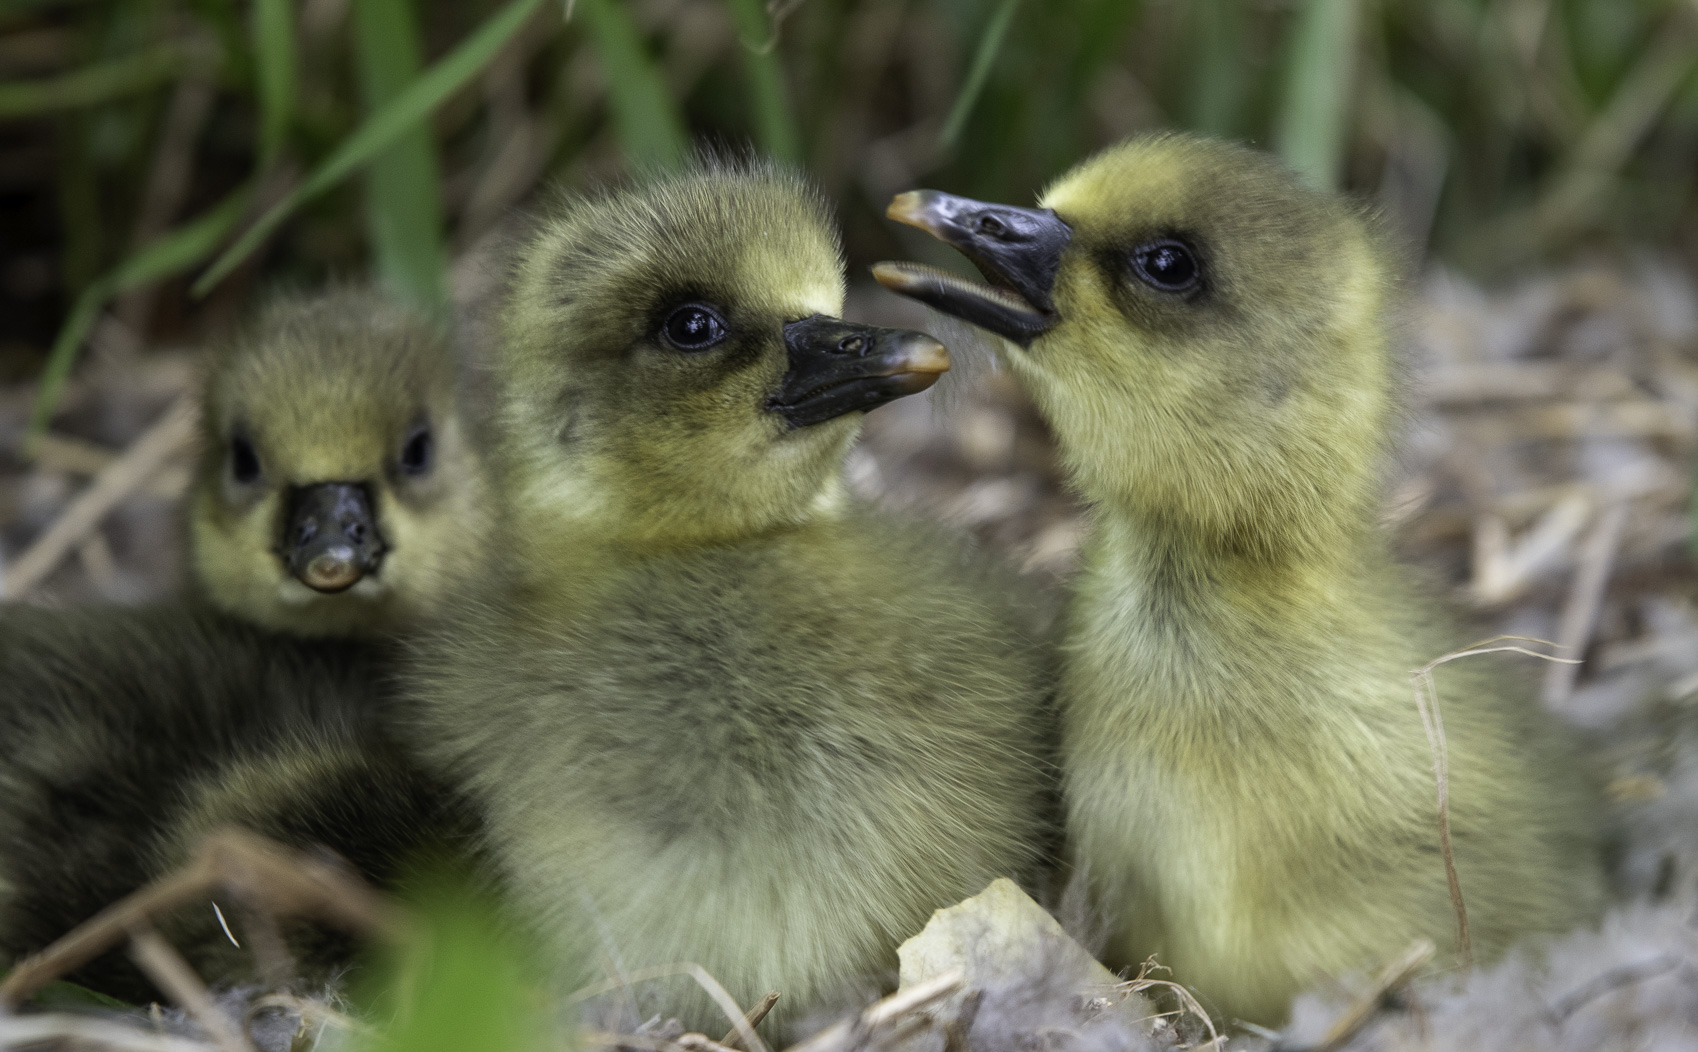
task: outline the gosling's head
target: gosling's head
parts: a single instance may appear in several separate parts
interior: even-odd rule
[[[485,474],[457,402],[457,365],[442,328],[368,292],[345,288],[325,294],[276,300],[263,310],[246,332],[214,353],[205,387],[203,452],[190,505],[192,564],[199,587],[214,605],[262,626],[303,635],[383,634],[407,628],[433,613],[457,583],[477,570],[486,556]]]
[[[880,283],[1002,336],[1004,359],[1052,421],[1079,487],[1089,496],[1208,544],[1264,557],[1327,547],[1367,509],[1387,416],[1392,373],[1384,323],[1393,266],[1371,219],[1338,197],[1307,189],[1275,159],[1247,148],[1190,136],[1157,134],[1104,150],[1055,181],[1035,209],[988,204],[925,190],[900,195],[890,204],[889,217],[924,229],[966,254],[992,284],[982,285],[914,264],[886,263],[874,268]]]
[[[927,336],[841,322],[843,275],[838,236],[827,206],[815,191],[792,174],[761,167],[705,166],[643,185],[570,202],[542,227],[516,265],[502,354],[508,486],[519,514],[544,531],[560,527],[633,545],[680,546],[729,540],[830,513],[843,498],[838,468],[865,410],[929,386],[949,364],[944,347]]]

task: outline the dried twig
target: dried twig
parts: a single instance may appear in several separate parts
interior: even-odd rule
[[[161,417],[116,460],[101,470],[65,511],[11,566],[0,589],[0,596],[17,598],[41,582],[67,554],[81,544],[109,513],[149,480],[167,461],[191,444],[195,434],[198,413],[197,400],[191,393],[180,396]]]
[[[1568,653],[1581,656],[1591,638],[1627,517],[1626,502],[1617,502],[1608,507],[1582,548],[1572,589],[1563,610],[1559,630],[1559,645]],[[1541,700],[1548,708],[1561,709],[1572,693],[1578,671],[1577,662],[1554,664],[1547,670],[1541,693]]]
[[[1181,1013],[1192,1015],[1202,1021],[1210,1036],[1208,1047],[1219,1050],[1221,1039],[1211,1017],[1189,989],[1174,981],[1150,978],[1150,973],[1159,968],[1164,971],[1171,971],[1157,963],[1153,954],[1142,963],[1137,976],[1118,985],[1116,989],[1128,994],[1140,994],[1152,988],[1159,988],[1168,992],[1178,1001]]]
[[[405,919],[375,892],[334,865],[288,849],[253,834],[231,829],[209,834],[188,864],[117,902],[37,954],[18,962],[0,985],[0,1007],[14,1007],[53,980],[72,971],[121,942],[156,914],[206,898],[217,890],[240,901],[262,901],[275,912],[313,916],[349,929],[399,940],[406,929]]]
[[[45,1045],[81,1049],[99,1049],[111,1052],[208,1052],[208,1046],[197,1040],[146,1031],[123,1021],[80,1015],[52,1013],[23,1015],[0,1015],[0,1047],[6,1049]]]
[[[207,987],[186,961],[149,925],[141,922],[130,931],[132,957],[145,974],[198,1024],[213,1042],[225,1052],[255,1052],[251,1043],[218,1009]]]
[[[1497,636],[1470,647],[1444,655],[1411,672],[1415,702],[1431,749],[1435,777],[1436,803],[1441,853],[1446,872],[1448,888],[1456,918],[1458,951],[1463,967],[1472,967],[1471,945],[1465,902],[1456,868],[1451,837],[1448,801],[1449,785],[1448,751],[1433,671],[1437,666],[1460,658],[1492,653],[1513,652],[1554,662],[1575,663],[1574,659],[1559,658],[1515,645],[1495,645],[1507,639],[1553,646],[1549,641],[1517,636]]]
[[[771,1010],[780,998],[780,993],[775,991],[769,993],[745,1015],[745,1022],[751,1029],[758,1026]],[[733,1027],[718,1043],[732,1049],[738,1049],[740,1045],[740,1035],[737,1027]]]
[[[1576,1011],[1598,998],[1625,987],[1662,975],[1679,967],[1686,962],[1672,955],[1662,955],[1646,961],[1606,971],[1560,999],[1550,1008],[1548,1015],[1554,1026],[1560,1026]]]
[[[720,983],[698,964],[689,961],[639,969],[577,990],[565,999],[566,1005],[575,1004],[594,996],[625,988],[635,983],[679,975],[688,975],[710,996],[726,1015],[746,1052],[769,1052],[766,1045],[755,1032],[742,1009]]]
[[[854,1047],[860,1038],[876,1030],[893,1029],[903,1024],[916,1021],[918,1011],[958,991],[965,984],[964,973],[959,969],[954,969],[931,980],[897,992],[873,1004],[852,1019],[838,1022],[790,1048],[786,1052],[833,1052]]]
[[[1363,1031],[1385,1005],[1390,994],[1411,982],[1416,974],[1436,953],[1435,944],[1423,937],[1415,941],[1402,953],[1388,963],[1376,978],[1373,984],[1328,1030],[1310,1052],[1337,1052]]]

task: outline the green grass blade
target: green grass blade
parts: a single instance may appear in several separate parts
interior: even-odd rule
[[[427,873],[409,878],[408,904],[419,922],[411,939],[386,951],[355,997],[371,1006],[367,1017],[389,1020],[383,1030],[356,1043],[355,1052],[536,1052],[563,1048],[558,1041],[548,1041],[550,1027],[541,1009],[546,1002],[534,977],[534,955],[516,942],[494,905],[463,878],[450,873]]]
[[[163,279],[186,271],[207,258],[231,230],[247,206],[252,190],[243,186],[195,220],[164,235],[132,255],[112,271],[91,282],[77,298],[50,351],[32,412],[26,442],[44,432],[58,403],[64,385],[86,337],[107,302],[115,296],[144,283]]]
[[[443,209],[439,194],[439,166],[430,122],[421,120],[373,160],[366,173],[366,221],[379,272],[390,289],[420,307],[435,308],[445,303],[443,227]],[[417,76],[422,65],[419,31],[411,0],[353,0],[360,81],[368,112],[376,111],[400,95]]]
[[[1247,64],[1245,60],[1245,22],[1248,14],[1241,0],[1194,0],[1190,10],[1197,23],[1197,44],[1194,62],[1195,74],[1191,84],[1191,126],[1197,130],[1220,137],[1232,137],[1239,133],[1246,85]]]
[[[256,62],[256,84],[260,111],[259,166],[262,170],[270,167],[278,157],[293,119],[294,103],[297,92],[297,49],[294,30],[292,5],[289,0],[254,0],[252,28],[253,46]]]
[[[771,24],[763,0],[729,0],[743,43],[742,58],[746,66],[755,112],[758,140],[762,149],[773,157],[794,163],[801,161],[800,139],[789,108],[782,70],[777,51],[776,27]]]
[[[57,77],[0,84],[0,119],[18,118],[94,105],[149,89],[167,81],[179,74],[185,58],[183,51],[176,46],[165,46],[141,53],[91,65]]]
[[[460,45],[429,68],[403,92],[371,114],[289,194],[254,223],[195,283],[194,295],[204,295],[253,252],[294,210],[332,187],[385,150],[491,61],[510,37],[540,5],[542,0],[514,0],[488,19]]]
[[[687,139],[683,123],[667,87],[628,13],[617,0],[577,0],[576,9],[584,20],[606,73],[611,111],[618,137],[627,156],[636,167],[677,167],[687,155]]]
[[[985,26],[966,78],[940,132],[938,145],[942,153],[953,149],[963,130],[1004,42],[1019,0],[1003,0]]]
[[[1346,142],[1348,107],[1354,70],[1360,0],[1304,0],[1291,31],[1284,74],[1285,88],[1274,131],[1274,142],[1279,152],[1307,183],[1320,189],[1333,189],[1340,175]]]

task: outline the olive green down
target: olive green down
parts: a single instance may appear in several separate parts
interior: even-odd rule
[[[0,966],[48,944],[102,908],[184,862],[203,833],[234,823],[301,847],[328,845],[369,879],[392,887],[414,862],[459,851],[471,841],[468,818],[449,789],[421,772],[392,736],[394,632],[421,624],[485,556],[485,479],[457,402],[453,349],[438,325],[412,317],[374,292],[344,288],[274,299],[243,334],[213,355],[206,381],[204,443],[188,505],[196,578],[190,599],[142,608],[47,609],[0,604]],[[290,575],[279,553],[289,489],[321,482],[365,486],[386,548],[381,563],[358,584],[336,594],[315,593]],[[220,982],[250,981],[253,955],[232,947],[209,908],[169,917],[166,930],[205,977]],[[305,981],[325,980],[352,961],[357,943],[313,924],[288,930]],[[161,997],[119,951],[93,962],[74,978],[109,994],[144,1001]],[[396,471],[404,444],[428,424],[436,454],[427,471]],[[244,482],[232,478],[232,436],[238,430],[257,452],[258,477]]]
[[[1031,877],[1044,833],[1047,662],[1021,590],[952,535],[855,506],[840,480],[841,461],[859,428],[860,411],[794,430],[765,405],[786,372],[785,323],[842,309],[843,278],[836,233],[823,200],[796,177],[769,169],[715,166],[568,203],[543,225],[517,263],[498,366],[504,426],[497,464],[507,516],[499,540],[509,578],[416,647],[410,683],[422,704],[416,734],[443,771],[467,784],[488,826],[488,847],[526,920],[558,949],[568,985],[601,978],[603,959],[629,970],[692,960],[746,1004],[780,990],[777,1034],[804,1015],[892,981],[896,947],[937,909],[977,892],[997,876]],[[681,353],[657,334],[670,309],[688,302],[708,304],[725,320],[728,338],[709,351]],[[701,1029],[725,1018],[685,979],[665,986],[652,1008]]]
[[[263,627],[306,636],[389,635],[433,617],[461,580],[480,571],[485,558],[489,497],[475,429],[460,401],[460,365],[442,324],[424,319],[374,291],[349,285],[313,295],[276,296],[240,334],[214,348],[203,399],[203,449],[189,506],[193,579],[200,594],[217,607]],[[344,483],[365,488],[385,551],[377,568],[345,591],[324,595],[292,577],[280,556],[290,491],[323,483]],[[250,482],[237,477],[232,460],[236,441],[246,442],[259,470]],[[409,443],[425,436],[428,470],[406,471],[402,464]]]
[[[1053,427],[1074,486],[1092,506],[1092,527],[1066,619],[1060,700],[1069,852],[1112,922],[1111,965],[1131,966],[1153,953],[1225,1017],[1277,1024],[1300,989],[1347,970],[1376,967],[1422,936],[1438,944],[1441,963],[1455,960],[1457,929],[1439,849],[1432,756],[1414,698],[1410,671],[1470,642],[1389,554],[1375,517],[1396,384],[1391,342],[1397,264],[1373,218],[1339,198],[1308,190],[1266,154],[1190,136],[1159,135],[1108,148],[1058,179],[1040,199],[1072,231],[1054,275],[1052,325],[1025,346],[1004,342],[1001,356]],[[1567,737],[1529,698],[1526,659],[1489,655],[1443,665],[1436,674],[1450,763],[1450,811],[1458,872],[1476,957],[1488,957],[1522,933],[1568,930],[1601,908],[1595,801]],[[1188,247],[1201,271],[1195,288],[1167,292],[1135,272],[1138,249],[1170,239]]]

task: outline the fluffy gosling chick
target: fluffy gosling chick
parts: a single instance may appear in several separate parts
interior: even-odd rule
[[[458,582],[482,565],[489,518],[482,466],[457,399],[457,367],[452,350],[440,329],[372,293],[350,288],[319,295],[280,299],[261,312],[248,332],[219,350],[209,372],[204,401],[204,450],[190,502],[191,559],[197,586],[214,606],[263,627],[305,636],[376,635],[402,630],[434,615]]]
[[[391,693],[386,656],[368,642],[302,639],[260,630],[208,609],[180,605],[147,609],[6,610],[0,613],[0,968],[46,946],[124,895],[183,864],[205,832],[232,823],[302,847],[327,845],[368,879],[391,887],[427,856],[452,853],[471,838],[453,795],[421,773],[391,737],[381,707]],[[232,946],[209,902],[159,917],[161,929],[208,981],[221,984],[255,979],[253,950]],[[316,986],[353,962],[358,945],[336,930],[303,922],[284,926],[300,971],[290,977]],[[162,997],[119,950],[98,958],[69,978],[137,1004]],[[239,936],[245,931],[239,902],[220,903]]]
[[[451,795],[409,763],[383,726],[393,650],[375,637],[400,632],[429,618],[459,581],[479,569],[486,552],[485,478],[456,399],[456,365],[443,333],[370,292],[343,290],[275,301],[211,365],[203,407],[206,440],[189,508],[195,578],[205,602],[176,602],[141,610],[0,608],[0,964],[41,948],[113,901],[183,862],[201,834],[223,822],[242,825],[299,846],[326,845],[380,884],[394,881],[409,859],[435,843],[467,836]],[[174,919],[174,932],[206,976],[227,980],[247,977],[251,956],[232,948],[209,909]],[[158,996],[118,953],[91,964],[77,978],[119,997]],[[349,961],[353,945],[305,926],[297,932],[306,975],[322,977]]]
[[[1389,557],[1373,516],[1394,385],[1387,324],[1395,268],[1374,222],[1340,199],[1305,189],[1270,157],[1216,141],[1168,135],[1133,140],[1088,159],[1048,188],[1037,210],[991,205],[924,190],[896,197],[889,215],[927,230],[967,254],[994,285],[980,285],[910,264],[879,264],[881,283],[1001,335],[1003,359],[1050,420],[1075,485],[1093,505],[1093,530],[1070,604],[1062,681],[1064,779],[1071,853],[1113,921],[1112,964],[1131,965],[1153,953],[1230,1016],[1277,1023],[1297,989],[1327,974],[1378,963],[1423,935],[1451,947],[1457,931],[1439,851],[1431,754],[1412,695],[1410,671],[1458,645],[1452,624]],[[1564,738],[1487,659],[1447,665],[1438,674],[1450,760],[1450,804],[1456,859],[1475,951],[1490,953],[1521,933],[1564,929],[1593,915],[1602,894],[1590,795]]]
[[[948,364],[943,347],[924,335],[839,322],[843,281],[837,237],[824,201],[797,178],[767,169],[712,168],[576,202],[544,224],[518,263],[498,369],[506,424],[499,469],[510,511],[511,582],[418,646],[410,685],[422,701],[421,735],[429,753],[472,789],[520,913],[570,960],[599,942],[624,969],[697,961],[744,1004],[780,990],[780,1026],[894,970],[896,946],[936,909],[980,890],[997,875],[1029,876],[1042,835],[1045,666],[1017,592],[952,538],[850,505],[839,472],[864,410],[928,386]],[[712,1003],[679,986],[656,1008],[699,1028],[724,1022]]]

